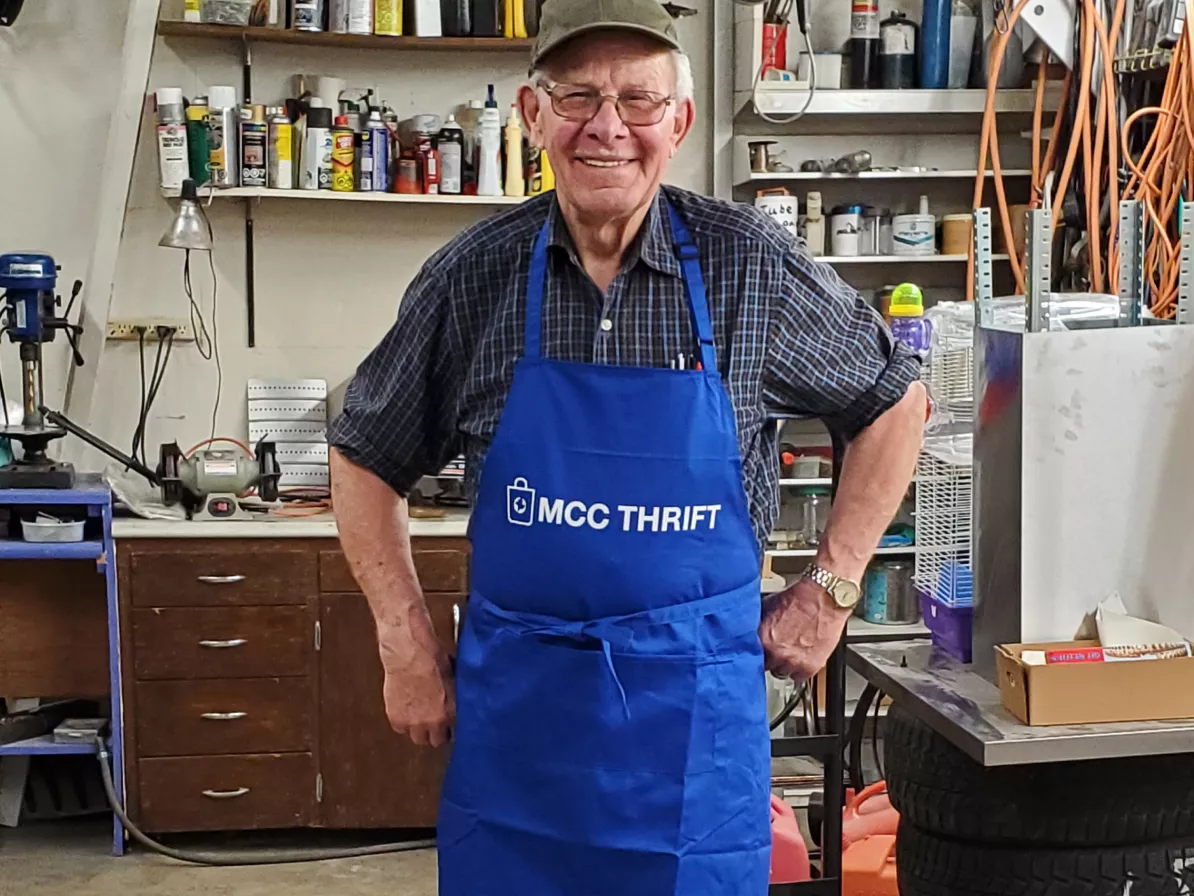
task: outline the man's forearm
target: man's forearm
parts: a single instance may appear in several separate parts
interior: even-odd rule
[[[340,542],[353,574],[369,602],[384,647],[387,632],[410,629],[412,618],[425,618],[427,612],[413,562],[410,543],[407,504],[388,484],[373,473],[349,460],[333,447],[330,453],[332,496]]]
[[[901,400],[855,437],[846,450],[830,516],[818,550],[817,563],[832,572],[856,582],[861,581],[867,564],[886,528],[897,511],[914,473],[923,432],[926,394],[922,383],[913,382]]]

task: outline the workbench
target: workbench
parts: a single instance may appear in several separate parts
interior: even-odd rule
[[[997,686],[925,641],[897,641],[884,643],[856,644],[848,646],[847,661],[849,667],[939,734],[984,766],[1002,766],[1194,752],[1194,719],[1188,720],[1032,727],[1022,724],[1003,707]]]

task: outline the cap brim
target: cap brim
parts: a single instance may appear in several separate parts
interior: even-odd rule
[[[541,47],[536,47],[531,62],[531,71],[539,66],[545,57],[575,38],[599,31],[620,31],[640,34],[654,39],[663,46],[673,50],[682,51],[682,47],[676,39],[671,38],[657,30],[639,24],[611,21],[605,21],[582,26],[570,31],[567,35]]]

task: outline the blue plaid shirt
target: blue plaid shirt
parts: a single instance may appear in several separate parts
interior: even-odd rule
[[[691,359],[696,350],[680,267],[674,253],[669,222],[658,195],[620,270],[604,295],[584,272],[553,193],[478,222],[453,239],[424,265],[403,297],[396,322],[359,367],[329,433],[329,443],[406,495],[422,475],[435,473],[462,450],[467,460],[466,492],[471,494],[487,447],[494,434],[523,344],[526,282],[533,239],[547,217],[551,222],[542,350],[546,357],[576,362],[666,367],[682,353]],[[878,314],[827,265],[815,262],[788,232],[748,205],[733,204],[672,187],[663,188],[686,221],[700,253],[719,363],[735,411],[746,495],[760,544],[773,527],[778,507],[777,416],[816,416],[847,440],[899,400],[920,371],[916,355],[894,339]]]

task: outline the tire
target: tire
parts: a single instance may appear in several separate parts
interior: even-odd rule
[[[985,768],[897,705],[892,706],[885,722],[885,775],[892,804],[906,820],[923,831],[954,839],[981,843],[1049,847],[1128,845],[1194,837],[1194,755],[1183,754]]]
[[[1006,846],[992,847],[948,840],[924,832],[902,821],[899,829],[896,852],[900,896],[1126,896],[1179,896],[1190,893],[1194,878],[1194,839],[1149,845],[1041,850]]]

